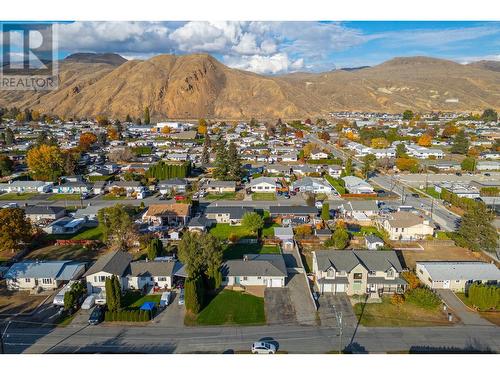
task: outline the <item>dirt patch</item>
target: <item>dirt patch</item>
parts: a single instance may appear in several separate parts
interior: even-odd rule
[[[89,248],[79,245],[64,245],[60,246],[56,245],[51,245],[32,251],[24,259],[53,260],[73,260],[88,261],[95,260],[107,251],[104,248],[90,247]]]
[[[498,326],[500,326],[500,312],[479,312],[480,316],[485,319]]]
[[[423,244],[424,250],[419,251],[407,250],[401,250],[404,259],[407,267],[411,269],[415,269],[416,263],[418,261],[485,261],[489,262],[490,261],[484,254],[471,251],[467,249],[453,245],[446,245],[437,240],[436,241],[428,242]]]
[[[28,291],[10,291],[7,289],[5,281],[0,282],[0,315],[28,314],[34,311],[47,297],[47,295],[30,295]]]

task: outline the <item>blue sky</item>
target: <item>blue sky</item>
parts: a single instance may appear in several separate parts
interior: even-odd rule
[[[191,53],[210,53],[228,66],[263,74],[279,74],[297,71],[326,71],[338,68],[378,64],[394,57],[422,55],[449,59],[462,63],[483,59],[500,60],[500,22],[475,22],[470,21],[436,22],[413,21],[389,22],[333,22],[329,21],[307,22],[204,22],[200,21],[180,22],[78,22],[59,24],[59,53],[62,58],[74,52],[116,52],[129,59],[144,59],[162,53],[186,54]]]

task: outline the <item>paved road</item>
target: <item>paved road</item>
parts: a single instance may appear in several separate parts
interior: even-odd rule
[[[471,310],[450,290],[438,289],[437,292],[438,294],[448,307],[459,317],[463,324],[467,325],[482,326],[487,326],[494,327],[493,323],[489,322],[488,320],[484,319],[477,313]]]
[[[185,353],[208,352],[220,353],[230,350],[248,350],[251,343],[262,338],[268,338],[277,341],[281,350],[293,353],[324,353],[338,350],[339,344],[338,329],[323,327],[288,325],[254,326],[250,327],[199,327],[167,328],[151,325],[142,327],[105,325],[93,326],[82,325],[78,327],[53,328],[39,327],[10,327],[5,338],[6,353]],[[414,350],[418,348],[435,348],[450,347],[462,349],[467,348],[476,350],[500,352],[500,329],[496,327],[474,326],[453,326],[455,327],[409,328],[345,328],[341,347],[351,344],[359,352],[380,353],[394,351]]]

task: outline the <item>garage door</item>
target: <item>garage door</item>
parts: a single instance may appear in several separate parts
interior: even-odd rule
[[[336,287],[336,291],[339,292],[345,292],[345,285],[343,284],[337,284]]]
[[[271,287],[281,287],[282,285],[282,280],[280,279],[271,279]]]

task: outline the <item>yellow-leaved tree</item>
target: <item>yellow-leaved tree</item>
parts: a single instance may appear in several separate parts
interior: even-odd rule
[[[44,144],[29,150],[27,154],[27,162],[30,173],[33,179],[40,181],[50,181],[55,182],[63,174],[64,168],[64,159],[61,151],[58,146],[51,146]]]

